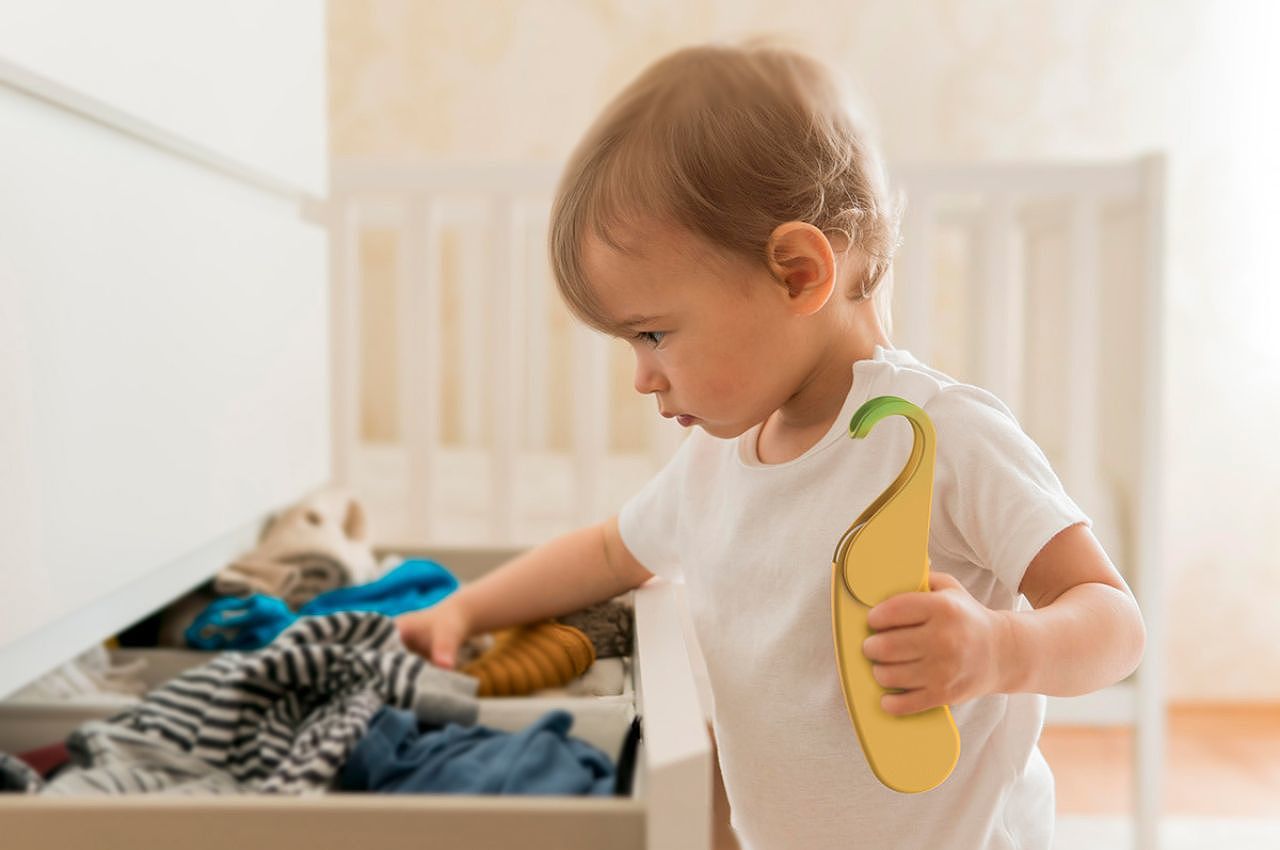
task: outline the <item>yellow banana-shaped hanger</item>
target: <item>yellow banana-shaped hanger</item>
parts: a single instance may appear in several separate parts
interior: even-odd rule
[[[880,420],[896,414],[908,418],[914,429],[912,454],[894,483],[878,496],[841,537],[833,559],[831,599],[836,658],[847,708],[871,769],[884,786],[903,793],[918,793],[936,787],[950,775],[959,758],[960,739],[948,706],[939,706],[913,715],[896,716],[883,711],[880,699],[887,691],[873,679],[871,662],[862,651],[862,644],[872,633],[867,624],[868,610],[890,597],[904,592],[929,591],[929,562],[927,550],[935,455],[935,431],[929,418],[920,407],[895,396],[881,396],[864,403],[850,420],[850,436],[863,439]]]

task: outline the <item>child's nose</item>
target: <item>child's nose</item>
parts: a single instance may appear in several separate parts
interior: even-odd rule
[[[639,394],[650,394],[668,389],[668,384],[660,371],[642,357],[637,357],[636,367],[634,379],[634,387]]]

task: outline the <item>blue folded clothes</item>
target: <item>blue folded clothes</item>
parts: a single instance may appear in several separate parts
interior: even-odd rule
[[[525,794],[530,795],[612,795],[615,769],[610,757],[586,742],[567,735],[574,717],[562,709],[551,710],[521,732],[506,732],[481,725],[465,726],[453,723],[421,733],[413,713],[385,706],[375,715],[365,736],[357,743],[337,777],[341,790],[397,793]]]
[[[203,650],[252,650],[262,648],[301,617],[326,615],[343,611],[368,611],[394,616],[433,605],[456,590],[459,585],[457,578],[439,563],[424,558],[405,561],[382,577],[366,584],[340,588],[320,594],[295,612],[280,598],[256,593],[246,598],[224,597],[209,604],[184,633],[188,646]]]

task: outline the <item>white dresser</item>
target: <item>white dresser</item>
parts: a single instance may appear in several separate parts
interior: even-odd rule
[[[307,213],[328,196],[325,8],[319,2],[88,2],[0,0],[0,517],[0,697],[187,592],[252,543],[264,517],[331,478],[329,238]],[[271,846],[277,848],[423,847],[480,848],[707,848],[710,840],[710,752],[672,588],[657,581],[636,592],[637,626],[633,685],[622,705],[567,699],[562,703],[607,738],[640,714],[644,730],[634,792],[619,798],[327,795],[308,798],[52,798],[0,795],[0,841],[5,849]],[[0,714],[0,740],[40,747],[48,719]],[[466,579],[490,568],[508,552],[454,552],[440,559]],[[534,700],[505,706],[510,718],[533,720],[548,704]]]

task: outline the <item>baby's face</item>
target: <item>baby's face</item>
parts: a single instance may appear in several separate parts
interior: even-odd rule
[[[591,235],[585,240],[583,256],[585,271],[609,317],[619,326],[615,333],[630,344],[636,357],[635,390],[655,396],[660,412],[686,426],[698,425],[717,438],[734,438],[765,419],[795,393],[806,372],[803,353],[808,347],[798,335],[804,328],[787,306],[786,290],[762,265],[719,254],[703,241],[678,228],[654,226],[632,234],[624,254]]]

